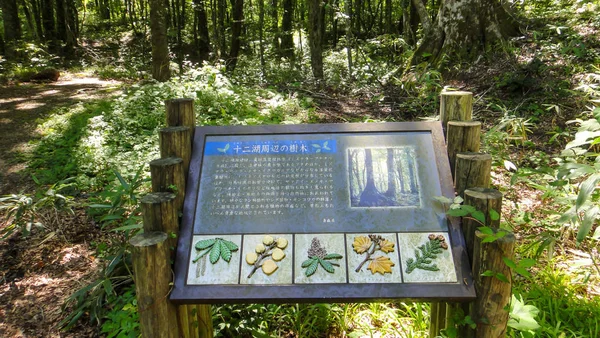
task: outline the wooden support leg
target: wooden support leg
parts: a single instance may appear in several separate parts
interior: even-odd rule
[[[482,153],[472,153],[466,152],[456,154],[456,163],[454,183],[456,192],[459,196],[463,196],[465,189],[476,187],[480,187],[489,188],[491,175],[491,155]]]
[[[161,232],[146,232],[131,238],[130,243],[133,248],[133,263],[139,318],[142,337],[147,338],[179,338],[179,329],[176,308],[168,299],[171,286],[172,275],[170,261],[170,252],[167,233]]]

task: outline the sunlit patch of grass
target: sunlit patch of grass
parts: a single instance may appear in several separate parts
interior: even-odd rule
[[[539,264],[540,270],[536,272],[531,281],[518,280],[514,288],[514,292],[521,295],[528,304],[536,306],[540,311],[537,320],[541,327],[537,333],[539,337],[600,337],[600,297],[587,294],[587,283],[598,283],[591,275],[582,280],[580,275],[560,266],[557,262],[567,259],[566,257],[558,257],[548,264]],[[523,337],[518,334],[512,333],[512,337]]]

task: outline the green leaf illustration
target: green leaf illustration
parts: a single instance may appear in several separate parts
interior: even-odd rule
[[[315,259],[311,260],[311,263],[307,268],[305,272],[306,276],[308,277],[314,274],[316,271],[319,264],[319,260],[318,259]]]
[[[328,146],[328,141],[326,141],[323,143],[323,147],[322,148],[326,150],[331,150]]]
[[[220,241],[220,256],[227,262],[229,262],[231,260],[232,254],[231,250],[228,247],[223,240],[221,243]]]
[[[221,245],[221,241],[217,241],[212,247],[210,251],[210,256],[209,254],[210,261],[213,265],[214,264],[219,260],[221,253],[221,248],[220,250]]]
[[[209,254],[210,262],[214,264],[222,257],[226,262],[230,262],[232,257],[232,253],[239,249],[238,245],[230,241],[226,240],[222,238],[215,238],[211,239],[207,239],[201,240],[196,243],[195,248],[201,253],[191,262],[195,263],[201,258]]]
[[[301,266],[302,268],[306,268],[312,264],[315,259],[316,258],[311,258],[303,262]]]
[[[336,259],[340,259],[344,257],[343,256],[339,254],[334,253],[332,254],[328,254],[323,257],[324,260]]]
[[[317,149],[320,149],[322,147],[320,145],[316,144],[312,144],[313,147]]]
[[[330,273],[334,273],[335,271],[334,266],[329,262],[323,259],[319,259],[319,262],[322,267],[328,272]]]
[[[230,147],[230,146],[229,142],[228,144],[226,144],[224,148],[217,148],[218,151],[222,153],[226,153]]]
[[[222,244],[225,244],[229,250],[233,252],[238,250],[238,246],[234,243],[230,241],[222,239],[221,240]]]
[[[206,240],[202,240],[197,243],[196,242],[195,248],[198,250],[203,250],[208,248],[212,246],[217,240],[218,239],[204,239]]]
[[[439,235],[429,234],[429,241],[418,247],[418,250],[415,249],[415,258],[409,258],[406,262],[406,273],[408,274],[416,269],[420,269],[430,271],[440,271],[439,267],[432,260],[436,259],[438,255],[448,248],[448,246],[443,236]]]

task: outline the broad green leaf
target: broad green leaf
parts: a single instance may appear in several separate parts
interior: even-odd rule
[[[334,273],[335,271],[334,266],[329,262],[325,260],[321,259],[319,259],[319,262],[324,269],[328,272],[330,273]]]
[[[115,175],[118,179],[120,182],[122,186],[125,190],[129,190],[129,185],[124,179],[118,171],[114,170],[113,171]]]
[[[527,277],[531,277],[531,276],[530,272],[526,269],[521,267],[517,267],[516,269],[515,267],[515,272],[516,272],[521,275]]]
[[[303,262],[301,266],[302,268],[306,268],[311,265],[314,261],[318,259],[319,258],[311,258]]]
[[[496,275],[496,273],[490,270],[487,270],[480,275],[482,276],[491,277]]]
[[[575,207],[571,207],[564,213],[561,216],[557,221],[557,224],[561,225],[565,223],[573,220],[577,216],[576,212]]]
[[[499,220],[500,219],[500,215],[496,210],[492,209],[489,210],[490,220],[495,221]]]
[[[474,207],[469,205],[462,205],[462,209],[463,209],[469,213],[473,213],[477,211],[478,210]]]
[[[539,311],[535,306],[529,305],[525,305],[525,303],[514,295],[512,295],[511,305],[510,312],[510,318],[507,325],[514,329],[522,331],[535,331],[540,327],[535,318],[538,315]]]
[[[196,243],[195,248],[198,250],[203,250],[208,248],[212,246],[216,241],[216,239],[204,239],[206,240],[202,240]]]
[[[221,242],[217,240],[210,250],[210,253],[209,258],[211,263],[214,264],[218,261],[221,254]]]
[[[106,221],[122,219],[124,217],[121,215],[106,215],[100,219],[100,222],[104,222]]]
[[[485,224],[486,222],[484,213],[481,211],[477,210],[473,212],[472,211],[471,216],[474,218],[482,224]]]
[[[332,259],[339,259],[343,258],[343,256],[339,254],[333,253],[331,254],[327,254],[323,259],[327,260]]]
[[[320,260],[316,259],[312,261],[311,265],[308,266],[305,272],[305,275],[308,277],[314,274],[316,271],[319,264],[319,261]]]
[[[223,239],[222,238],[221,243],[224,244],[230,251],[234,252],[238,250],[240,248],[236,244],[230,241]]]
[[[506,265],[512,269],[518,268],[514,261],[506,257],[502,257],[502,259]]]
[[[495,275],[495,279],[496,278],[501,281],[505,283],[509,283],[509,280],[508,279],[504,274],[500,273],[496,273]]]
[[[497,240],[498,239],[494,236],[488,236],[482,239],[482,243],[491,243]]]
[[[576,205],[576,209],[580,209],[583,205],[589,198],[594,190],[597,184],[600,179],[600,174],[594,174],[589,177],[581,184],[579,193],[577,198]]]
[[[592,227],[597,215],[600,210],[598,206],[594,206],[586,211],[583,218],[581,225],[579,227],[577,234],[577,243],[579,244],[584,241],[584,240],[591,230]]]
[[[461,208],[459,209],[451,209],[446,213],[449,215],[455,217],[461,217],[465,216],[469,214],[469,212]]]
[[[225,145],[227,146],[224,147],[225,152],[230,148],[230,144],[229,143]]]
[[[137,224],[126,225],[109,230],[113,232],[124,231],[135,229],[139,229],[143,228],[143,224],[141,223],[135,223]]]
[[[490,235],[490,236],[494,235],[494,230],[491,228],[487,226],[484,226],[476,228],[481,232],[486,235]]]
[[[524,268],[529,268],[535,265],[537,262],[536,260],[528,258],[523,258],[525,259],[521,259],[518,263],[518,266]]]
[[[219,240],[220,251],[220,255],[226,262],[230,262],[232,255],[231,251],[226,244],[225,244],[223,240]]]

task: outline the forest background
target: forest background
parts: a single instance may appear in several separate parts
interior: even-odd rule
[[[140,334],[127,240],[141,228],[138,198],[149,190],[147,162],[158,157],[158,130],[164,126],[164,100],[186,96],[194,99],[199,125],[404,121],[436,118],[441,90],[469,90],[475,94],[474,117],[484,123],[483,149],[494,157],[492,185],[503,193],[502,227],[517,234],[517,258],[512,269],[513,292],[509,337],[600,337],[600,257],[597,250],[599,238],[600,126],[600,21],[598,1],[548,0],[501,2],[494,0],[267,0],[2,0],[0,34],[0,183],[1,236],[0,245],[0,335],[19,337],[135,337]],[[429,304],[399,302],[364,304],[213,305],[215,337],[428,337]],[[458,325],[470,325],[468,317],[457,318]],[[456,333],[450,328],[442,334],[451,337]]]

